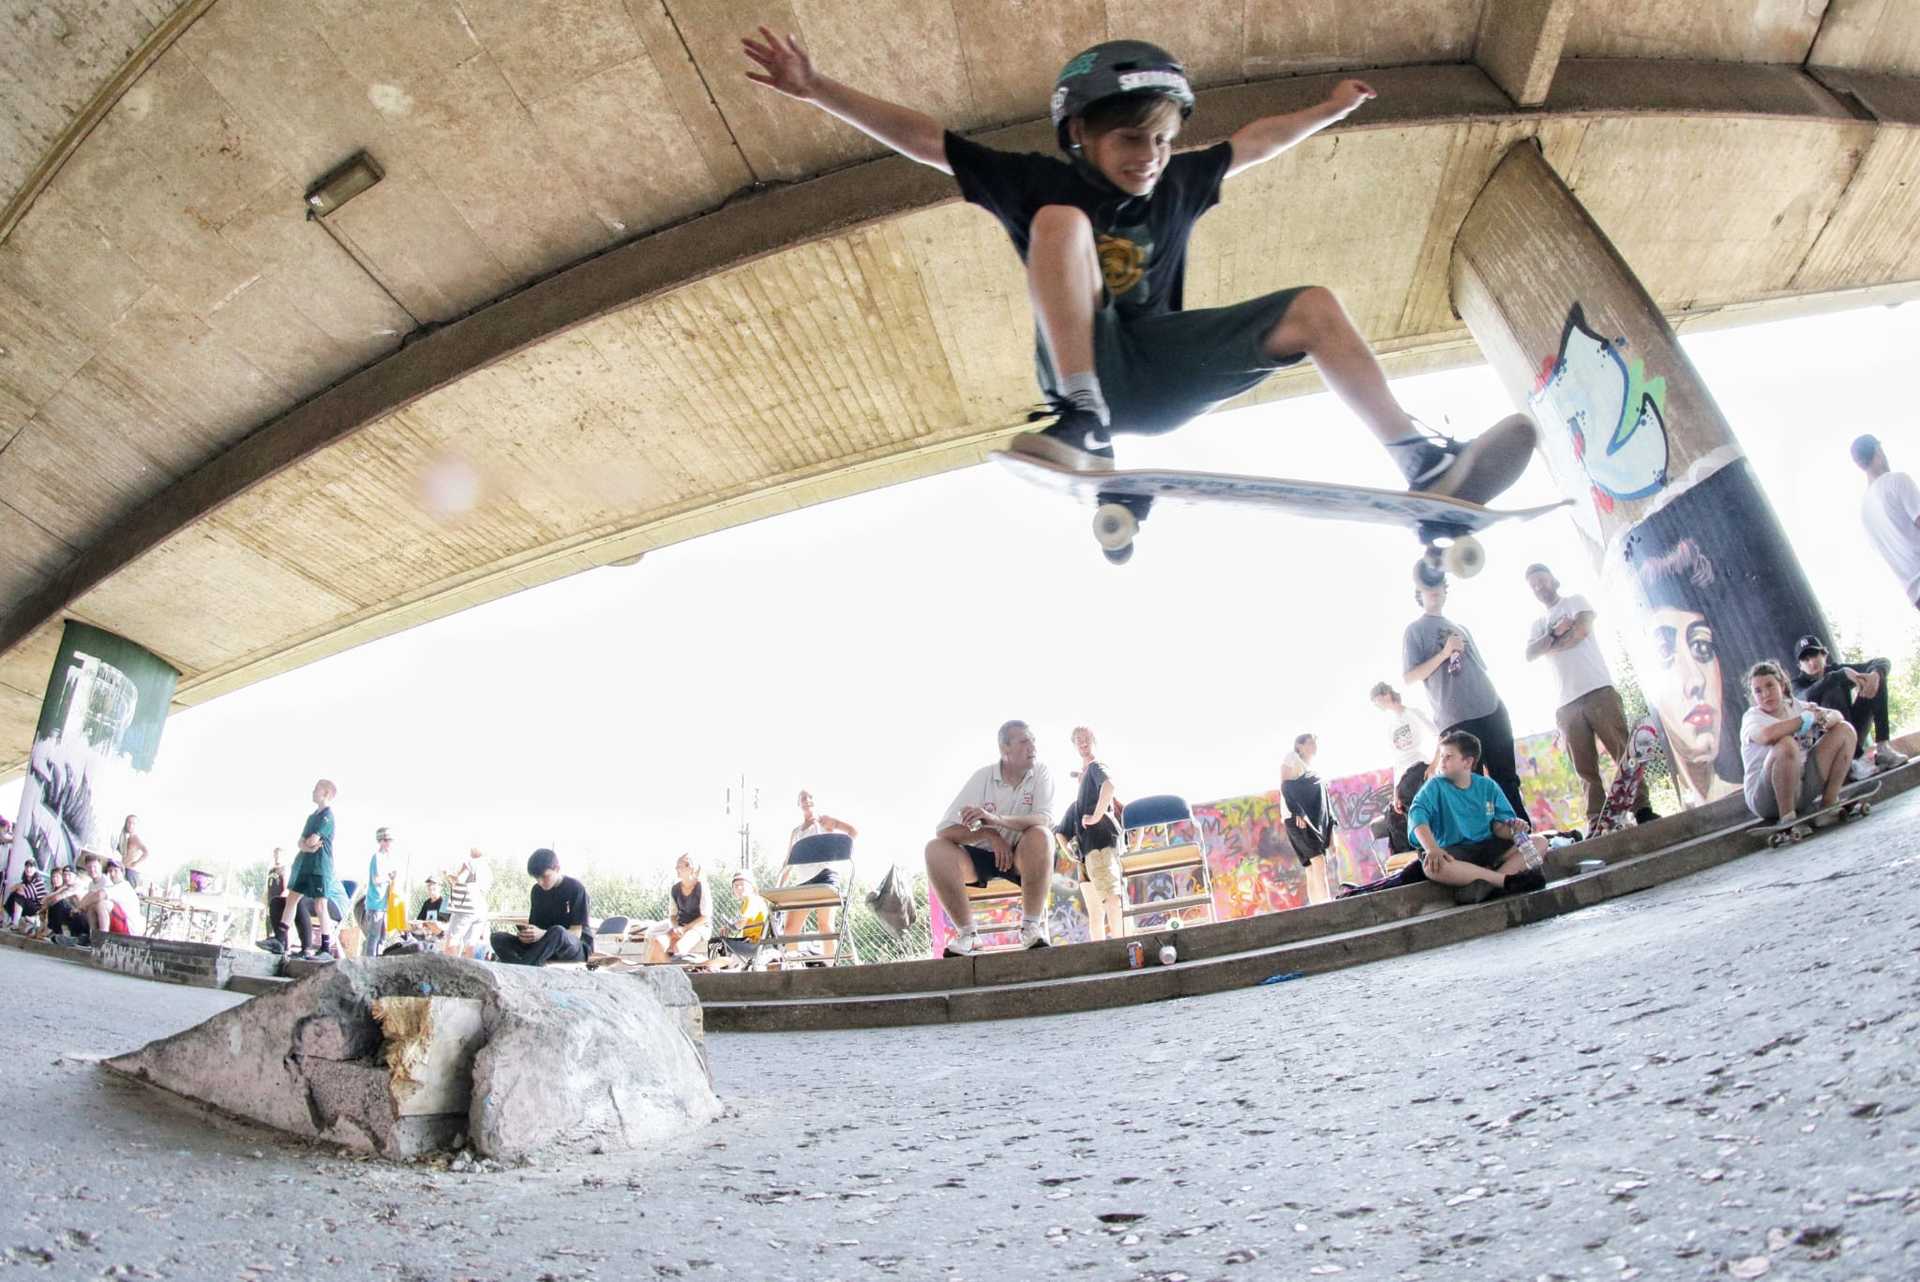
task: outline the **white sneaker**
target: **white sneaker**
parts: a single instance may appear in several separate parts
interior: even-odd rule
[[[1854,759],[1850,764],[1848,770],[1848,779],[1852,782],[1862,782],[1872,778],[1875,773],[1875,767],[1863,756]]]
[[[1910,758],[1884,742],[1880,742],[1873,753],[1874,764],[1882,769],[1894,769],[1906,764]]]
[[[969,928],[949,937],[943,951],[944,957],[966,957],[975,954],[978,950],[976,930]]]
[[[1046,920],[1029,920],[1023,922],[1021,930],[1021,948],[1030,949],[1050,947],[1050,940]]]

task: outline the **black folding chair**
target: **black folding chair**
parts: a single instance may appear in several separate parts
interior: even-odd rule
[[[783,951],[786,944],[833,941],[837,946],[833,961],[857,965],[859,960],[851,929],[852,863],[852,838],[844,833],[822,833],[802,838],[791,847],[785,867],[800,872],[813,869],[808,879],[794,885],[766,889],[762,893],[770,908],[768,927],[759,948]],[[780,934],[780,922],[785,913],[805,914],[823,909],[836,910],[836,928],[832,931],[803,931],[792,934]],[[838,877],[830,880],[819,876],[837,862],[847,865]]]

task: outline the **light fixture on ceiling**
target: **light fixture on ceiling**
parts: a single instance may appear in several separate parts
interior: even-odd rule
[[[304,198],[310,218],[322,218],[334,212],[350,200],[376,185],[384,176],[383,171],[368,153],[362,151],[352,156],[325,175],[308,190]]]

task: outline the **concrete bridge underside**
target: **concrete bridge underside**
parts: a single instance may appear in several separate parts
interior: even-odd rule
[[[1210,144],[1250,117],[1314,102],[1338,74],[1364,74],[1381,96],[1354,119],[1235,182],[1195,236],[1189,303],[1204,306],[1299,282],[1332,285],[1398,373],[1477,359],[1447,296],[1447,262],[1456,230],[1500,154],[1532,138],[1681,327],[1920,294],[1920,7],[1894,0],[1626,0],[1410,0],[1149,6],[1126,0],[903,0],[884,22],[859,0],[440,0],[100,0],[81,14],[24,6],[0,60],[0,598],[0,778],[21,768],[64,618],[79,618],[135,639],[180,666],[182,705],[513,590],[781,510],[975,462],[1017,425],[1034,399],[1025,286],[1001,232],[939,173],[886,157],[854,131],[746,84],[734,40],[755,20],[801,32],[823,69],[1010,147],[1049,148],[1048,128],[1032,119],[1066,56],[1108,35],[1144,35],[1180,50],[1204,87],[1187,141]],[[301,197],[317,177],[364,148],[385,179],[323,221],[307,220]],[[436,514],[425,492],[466,476],[478,483],[471,511]],[[1318,388],[1305,370],[1261,389],[1268,399]]]

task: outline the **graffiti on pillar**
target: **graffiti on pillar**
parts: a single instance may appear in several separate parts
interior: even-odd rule
[[[1664,414],[1666,385],[1664,377],[1647,378],[1642,361],[1623,356],[1624,339],[1608,339],[1593,329],[1577,301],[1567,315],[1557,353],[1543,360],[1530,402],[1543,431],[1543,445],[1568,496],[1589,495],[1598,511],[1611,512],[1616,501],[1649,498],[1668,484],[1669,448]]]
[[[84,849],[104,849],[104,828],[118,825],[120,810],[110,816],[105,808],[118,801],[129,811],[137,775],[151,769],[177,676],[174,669],[138,645],[100,629],[69,621],[64,631],[32,743],[14,843],[6,853],[8,881],[17,880],[28,856],[44,869],[73,865]]]
[[[1740,793],[1744,779],[1739,727],[1748,702],[1743,683],[1745,670],[1761,659],[1781,660],[1791,672],[1797,636],[1827,632],[1824,616],[1745,459],[1721,468],[1633,527],[1619,543],[1621,561],[1607,570],[1626,579],[1619,586],[1640,600],[1639,623],[1635,631],[1636,667],[1662,731],[1685,803],[1692,805]]]

